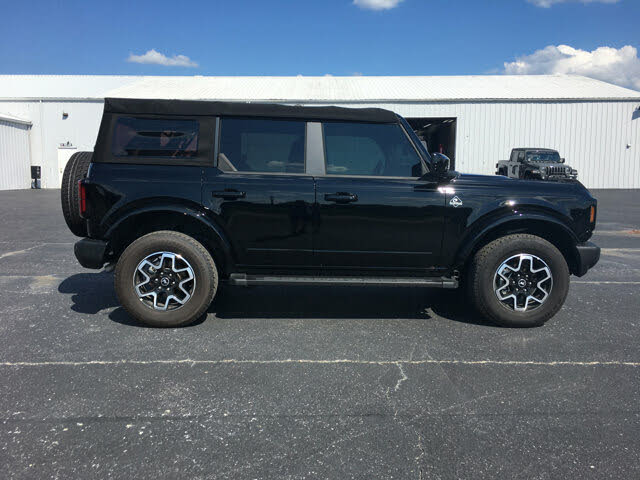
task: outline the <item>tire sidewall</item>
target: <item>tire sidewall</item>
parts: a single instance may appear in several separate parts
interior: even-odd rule
[[[490,312],[492,318],[496,323],[507,326],[519,326],[526,327],[542,325],[560,309],[568,293],[569,285],[569,272],[565,259],[556,247],[541,238],[532,237],[525,239],[518,239],[494,250],[488,255],[477,273],[480,284],[479,292],[481,296],[480,300]],[[542,305],[530,311],[524,312],[517,312],[511,309],[498,299],[494,291],[494,277],[499,266],[507,259],[517,254],[532,254],[543,260],[550,268],[553,281],[552,289],[548,298]]]
[[[148,325],[158,327],[175,327],[190,323],[206,310],[211,300],[211,290],[215,291],[217,284],[217,273],[214,268],[211,272],[211,265],[198,249],[189,243],[172,237],[164,238],[160,235],[151,234],[135,241],[127,248],[120,258],[116,267],[115,286],[117,297],[124,308],[136,319]],[[147,256],[160,251],[168,251],[182,256],[193,268],[196,282],[195,290],[186,304],[178,309],[169,311],[157,311],[147,306],[140,300],[135,291],[133,279],[135,270],[141,261]]]
[[[87,236],[87,229],[85,220],[80,217],[79,206],[79,196],[78,181],[86,177],[93,154],[92,152],[75,152],[69,159],[65,168],[61,184],[61,200],[63,215],[68,227],[74,235],[81,237]]]

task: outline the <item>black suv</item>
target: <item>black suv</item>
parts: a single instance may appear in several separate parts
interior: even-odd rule
[[[538,183],[493,176],[465,175],[449,170],[446,156],[429,153],[403,118],[388,110],[193,101],[107,99],[94,153],[78,152],[66,166],[62,191],[62,208],[71,231],[84,238],[74,245],[76,257],[85,268],[115,267],[115,289],[121,303],[134,318],[153,326],[183,326],[203,315],[214,297],[221,279],[235,285],[289,284],[396,285],[454,288],[463,283],[480,313],[497,323],[510,326],[539,326],[560,310],[568,291],[570,274],[581,276],[598,261],[600,249],[589,241],[596,222],[596,201],[580,183]]]
[[[496,175],[501,175],[513,178],[532,180],[536,179],[550,181],[573,180],[577,179],[578,171],[567,165],[564,165],[565,159],[560,157],[559,151],[543,148],[513,148],[509,160],[501,160],[496,165]]]

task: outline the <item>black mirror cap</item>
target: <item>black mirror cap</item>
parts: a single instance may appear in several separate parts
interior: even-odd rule
[[[445,155],[437,152],[431,154],[432,158],[432,163],[433,173],[437,175],[442,175],[446,174],[449,170],[450,163],[450,159]]]
[[[561,158],[561,163],[565,163],[565,158]]]

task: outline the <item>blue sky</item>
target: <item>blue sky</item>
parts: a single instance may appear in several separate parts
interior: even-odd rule
[[[173,1],[49,1],[5,1],[1,18],[0,73],[192,75],[447,75],[505,73],[504,62],[524,61],[509,67],[511,73],[542,73],[585,69],[601,76],[611,62],[618,65],[603,78],[612,82],[622,74],[630,77],[616,82],[640,89],[640,62],[635,49],[640,48],[640,0],[303,0],[281,1],[255,0],[177,2]],[[158,52],[137,60],[172,63],[168,58],[182,54],[174,63],[198,66],[172,66],[128,61],[151,50]],[[577,52],[557,50],[558,45],[567,45]],[[377,6],[394,7],[380,10],[369,8]],[[611,49],[597,51],[600,46]]]

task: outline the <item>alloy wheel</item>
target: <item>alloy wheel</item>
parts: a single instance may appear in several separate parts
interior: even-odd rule
[[[553,285],[553,277],[550,269],[546,262],[539,257],[526,253],[522,253],[510,257],[500,264],[494,276],[494,292],[501,303],[506,307],[518,312],[527,312],[538,308],[549,298]]]
[[[150,254],[139,263],[134,272],[133,279],[133,285],[139,300],[149,308],[160,311],[177,310],[187,303],[194,293],[196,285],[194,270],[187,260],[178,254],[171,252],[163,251]]]

